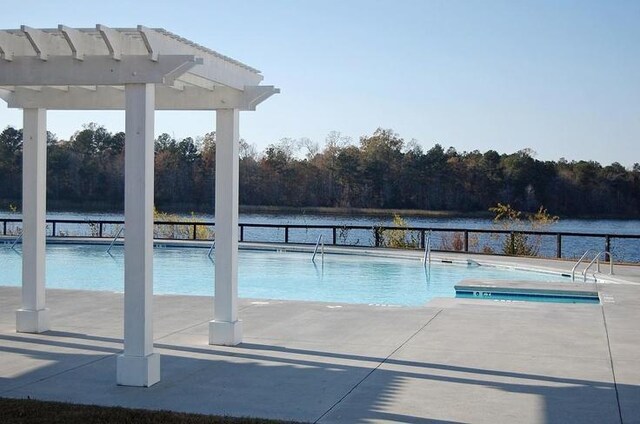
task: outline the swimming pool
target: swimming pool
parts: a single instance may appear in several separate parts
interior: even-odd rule
[[[337,254],[325,254],[324,264],[317,259],[313,265],[310,253],[246,250],[239,250],[239,295],[246,298],[265,299],[298,300],[408,306],[422,305],[435,297],[455,297],[454,285],[464,279],[559,281],[568,280],[556,275],[480,266],[432,264],[428,273],[420,260]],[[47,246],[46,271],[47,288],[83,289],[122,292],[124,284],[124,252],[122,247],[114,247],[109,255],[103,245],[60,244]],[[154,249],[154,294],[214,295],[214,262],[207,255],[207,248],[164,247]],[[8,248],[0,248],[0,285],[17,286],[21,284],[21,254]]]

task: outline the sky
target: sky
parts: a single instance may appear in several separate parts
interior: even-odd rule
[[[595,160],[605,164],[617,161],[628,167],[640,160],[640,1],[524,1],[516,0],[494,1],[325,0],[213,1],[66,1],[0,0],[7,5],[0,16],[1,29],[19,28],[22,24],[38,28],[54,28],[59,24],[84,28],[102,24],[113,27],[161,27],[261,70],[266,84],[278,86],[282,92],[265,101],[255,112],[240,113],[240,136],[261,150],[280,139],[308,137],[322,145],[329,131],[337,131],[357,142],[361,136],[372,134],[379,127],[392,129],[407,141],[415,139],[426,151],[436,143],[462,151],[487,150],[510,153],[529,147],[543,160]],[[114,132],[124,130],[124,112],[92,111],[88,112],[48,111],[48,129],[64,140],[86,123],[95,122]],[[177,138],[196,137],[216,129],[214,112],[156,112],[156,134],[167,132]],[[23,125],[21,111],[9,109],[0,100],[0,128]]]

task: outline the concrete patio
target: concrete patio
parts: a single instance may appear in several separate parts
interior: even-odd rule
[[[245,328],[244,342],[235,348],[208,345],[211,299],[206,297],[155,296],[155,347],[162,356],[162,380],[151,388],[117,387],[115,379],[116,356],[122,351],[122,294],[64,290],[47,290],[54,330],[40,334],[15,333],[15,311],[20,305],[20,288],[0,287],[0,397],[30,398],[80,403],[284,419],[311,422],[481,422],[640,423],[640,285],[600,284],[604,305],[499,302],[483,300],[437,299],[425,307],[415,308],[297,302],[241,300],[240,312]]]

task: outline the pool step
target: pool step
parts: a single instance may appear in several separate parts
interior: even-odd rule
[[[598,292],[594,283],[577,283],[525,281],[502,281],[494,280],[490,281],[468,279],[455,285],[456,297],[487,299],[503,299],[549,301],[569,301],[593,303],[599,303]]]

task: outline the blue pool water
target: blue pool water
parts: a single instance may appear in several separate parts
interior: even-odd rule
[[[325,254],[324,267],[317,258],[315,266],[311,261],[309,253],[241,250],[239,254],[239,295],[246,298],[296,300],[395,305],[422,305],[435,297],[455,297],[454,285],[464,279],[566,281],[566,278],[554,275],[486,267],[433,264],[428,274],[419,260],[346,255]],[[106,246],[78,245],[48,245],[47,249],[46,274],[47,288],[83,289],[122,292],[124,271],[123,247],[113,247],[111,256],[105,253]],[[214,279],[214,262],[207,257],[207,249],[165,247],[154,250],[154,294],[213,295]],[[0,285],[19,286],[21,281],[21,254],[2,246],[0,250]]]

